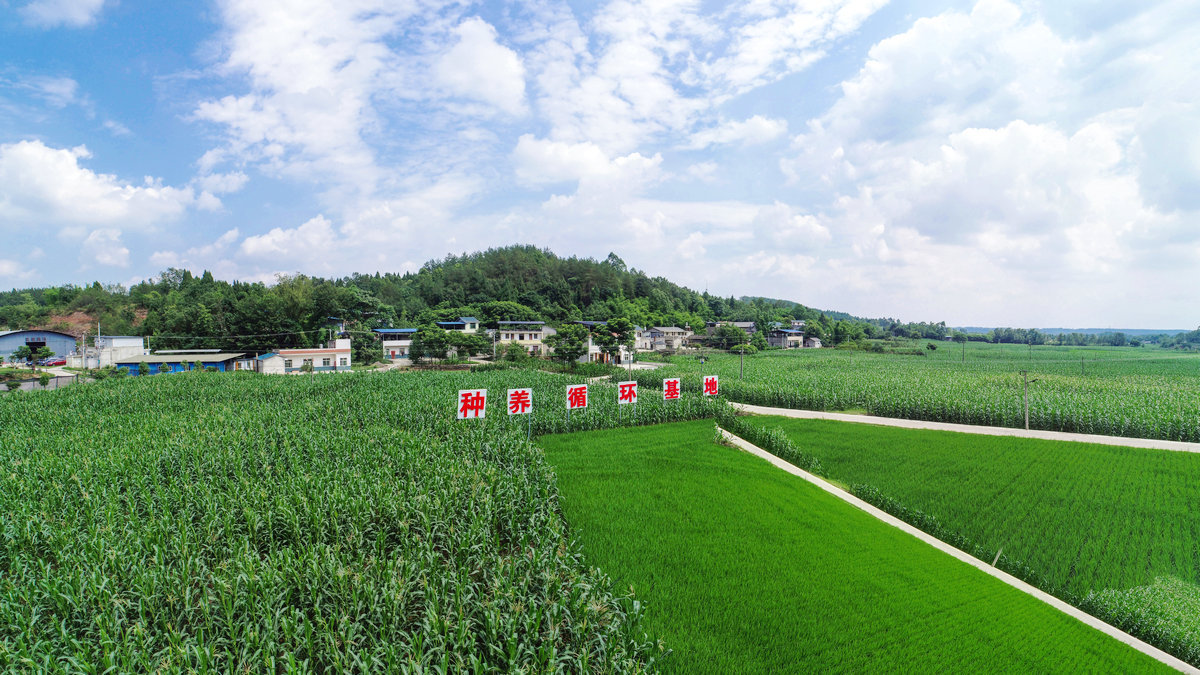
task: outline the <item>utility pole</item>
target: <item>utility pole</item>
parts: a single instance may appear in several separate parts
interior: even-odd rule
[[[739,351],[739,380],[743,379],[744,367],[744,349]]]
[[[1029,380],[1028,377],[1028,370],[1023,370],[1021,371],[1024,381],[1024,404],[1025,426],[1026,431],[1030,429],[1029,416],[1029,410],[1028,387],[1031,382],[1037,382],[1039,379]]]
[[[967,340],[963,338],[962,343],[962,362],[965,366],[965,347]]]

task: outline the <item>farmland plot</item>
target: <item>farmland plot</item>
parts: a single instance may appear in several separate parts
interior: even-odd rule
[[[523,372],[479,374],[361,375],[274,378],[202,373],[111,381],[59,391],[0,397],[0,669],[38,671],[275,670],[363,672],[428,669],[467,671],[651,671],[662,652],[640,629],[642,609],[582,559],[559,514],[555,476],[538,449],[526,441],[526,419],[509,420],[499,398],[484,420],[454,421],[457,389],[531,387],[536,404],[533,431],[613,427],[618,423],[614,387],[600,388],[589,411],[564,420],[562,376]],[[648,400],[638,407],[639,422],[709,415],[713,404],[696,398],[667,406]]]
[[[583,540],[588,559],[613,574],[619,586],[630,585],[650,607],[645,624],[675,651],[662,663],[671,672],[919,672],[952,671],[1007,672],[1137,671],[1158,669],[1160,665],[1120,643],[878,521],[805,482],[744,453],[714,444],[712,422],[693,422],[650,427],[549,436],[538,439],[557,471],[565,518]]]
[[[1200,663],[1200,482],[1200,454],[920,430],[776,417],[745,417],[749,424],[784,431],[797,448],[820,461],[825,475],[849,486],[866,486],[910,511],[929,515],[970,544],[955,543],[989,563],[1001,549],[1011,572],[1192,663]]]
[[[773,351],[746,357],[742,363],[736,355],[714,354],[702,364],[692,356],[675,356],[669,368],[635,374],[642,386],[655,387],[667,376],[682,376],[685,387],[698,388],[702,374],[720,374],[723,394],[733,401],[759,405],[816,410],[852,410],[880,416],[958,423],[1010,427],[1024,427],[1023,380],[1020,370],[1028,370],[1034,383],[1029,387],[1030,427],[1036,429],[1200,442],[1200,357],[1128,348],[1107,350],[1039,347],[1029,352],[1019,345],[970,345],[966,363],[957,361],[957,346],[948,344],[924,357],[831,350]]]

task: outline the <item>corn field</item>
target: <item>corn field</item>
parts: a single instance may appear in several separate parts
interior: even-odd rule
[[[771,351],[743,358],[727,354],[708,355],[704,363],[691,356],[673,356],[670,366],[654,371],[636,371],[634,375],[642,387],[659,388],[664,377],[681,376],[685,389],[698,390],[703,374],[719,374],[723,395],[733,401],[764,406],[831,411],[858,411],[880,416],[954,423],[1022,428],[1025,423],[1022,370],[1029,371],[1029,422],[1032,429],[1200,442],[1200,357],[1133,349],[1093,350],[1039,347],[1027,352],[1024,346],[996,345],[970,345],[965,363],[958,360],[958,345],[947,345],[927,357],[828,350]]]
[[[563,376],[527,372],[281,377],[206,373],[109,381],[54,391],[0,396],[0,667],[6,670],[107,672],[300,671],[638,672],[654,670],[664,651],[640,627],[643,606],[583,559],[560,514],[555,475],[528,434],[708,417],[717,403],[692,396],[666,405],[647,397],[636,412],[616,409],[616,387],[592,384],[590,408],[565,420]],[[493,394],[485,420],[455,421],[455,391],[486,386]],[[503,390],[533,387],[533,419],[505,414]]]

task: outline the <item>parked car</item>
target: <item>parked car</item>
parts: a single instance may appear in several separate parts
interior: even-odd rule
[[[59,357],[53,357],[48,359],[45,359],[39,362],[39,365],[44,366],[66,366],[66,359]]]

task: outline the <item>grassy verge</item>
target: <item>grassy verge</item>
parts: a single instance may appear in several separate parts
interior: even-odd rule
[[[588,559],[633,588],[649,608],[644,625],[674,650],[663,666],[675,672],[770,672],[979,670],[984,671],[1136,671],[1157,669],[1158,663],[845,504],[810,485],[748,455],[714,444],[710,420],[640,428],[549,436],[538,440],[556,470],[565,518],[583,542]]]
[[[782,433],[807,456],[820,463],[824,475],[852,486],[859,496],[989,562],[1003,549],[1003,568],[1193,663],[1200,662],[1197,622],[1179,620],[1187,612],[1172,609],[1162,588],[1190,585],[1193,590],[1178,597],[1196,597],[1200,575],[1200,469],[1200,454],[990,436],[775,417],[746,417],[746,424]],[[1156,592],[1117,592],[1147,586]],[[1142,598],[1147,604],[1136,612],[1131,609]]]

